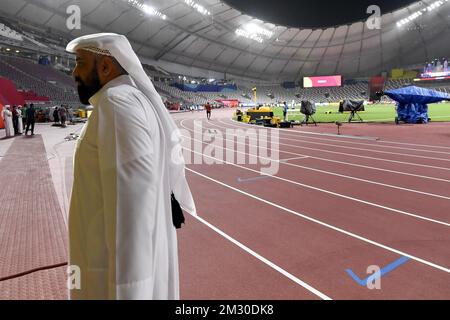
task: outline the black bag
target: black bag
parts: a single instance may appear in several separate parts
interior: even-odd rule
[[[173,193],[171,193],[171,201],[172,213],[173,225],[174,225],[176,229],[180,229],[183,223],[184,224],[185,222],[185,218],[183,212],[179,203],[176,199]]]

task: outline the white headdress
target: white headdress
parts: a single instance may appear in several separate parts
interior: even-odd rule
[[[192,214],[196,214],[195,205],[188,185],[185,176],[185,164],[182,153],[181,144],[181,135],[175,123],[166,108],[160,96],[155,89],[150,79],[146,74],[139,59],[132,48],[128,40],[125,36],[112,33],[101,33],[83,36],[72,41],[67,45],[66,50],[73,53],[80,49],[103,55],[114,57],[123,68],[127,71],[129,75],[135,82],[138,88],[146,95],[159,119],[160,119],[166,142],[166,159],[168,159],[168,169],[169,181],[171,189],[177,199],[184,208]]]

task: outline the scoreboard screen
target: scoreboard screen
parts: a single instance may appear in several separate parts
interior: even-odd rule
[[[330,76],[314,77],[304,77],[303,83],[303,87],[306,88],[327,87],[341,87],[342,85],[342,76],[338,75],[334,76]]]

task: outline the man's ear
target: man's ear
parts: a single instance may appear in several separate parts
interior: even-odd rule
[[[98,67],[98,71],[100,75],[104,77],[108,77],[113,70],[112,62],[110,59],[103,57],[102,56],[99,60]]]

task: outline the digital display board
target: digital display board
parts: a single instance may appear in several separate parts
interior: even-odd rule
[[[327,87],[338,87],[342,86],[342,76],[338,75],[334,76],[330,76],[314,77],[304,77],[303,83],[303,87],[306,88]]]
[[[421,74],[422,75],[418,78],[413,80],[417,82],[420,81],[426,81],[445,80],[449,80],[450,78],[450,71],[444,71],[440,72],[429,72]]]

